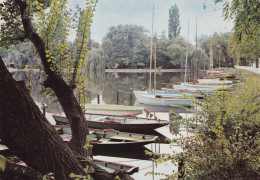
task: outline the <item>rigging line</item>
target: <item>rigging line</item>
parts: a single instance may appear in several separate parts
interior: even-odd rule
[[[187,65],[188,51],[188,44],[189,30],[189,18],[188,20],[188,29],[187,42],[186,55],[185,68],[185,73],[184,82],[186,83],[187,69]]]

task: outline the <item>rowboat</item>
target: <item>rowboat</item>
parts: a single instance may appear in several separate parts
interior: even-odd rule
[[[93,159],[93,161],[95,164],[108,171],[111,173],[112,173],[116,170],[120,170],[118,169],[124,170],[127,174],[131,175],[134,173],[139,171],[139,167],[135,166],[128,165],[114,162],[106,161],[97,159]],[[25,163],[18,159],[16,161],[18,162],[11,161],[13,160],[8,159],[8,157],[13,157],[13,155],[11,153],[10,155],[11,151],[10,153],[6,155],[6,157],[3,157],[5,161],[9,163],[10,164],[16,164],[20,166],[19,170],[18,168],[17,170],[19,174],[23,174],[23,170],[27,168],[28,167]],[[0,144],[0,154],[2,154],[2,151],[5,151],[9,149],[3,144]],[[0,169],[1,171],[1,166]]]
[[[194,98],[192,97],[199,99],[203,98],[202,94],[196,90],[190,91],[192,90],[182,89],[175,89],[165,88],[161,88],[161,90],[157,90],[155,91],[155,95],[157,95],[161,97],[170,97],[175,98],[173,97],[182,98]],[[154,91],[150,91],[149,94],[154,94]]]
[[[220,80],[220,78],[215,78],[213,79],[198,79],[198,82],[201,83],[210,84],[208,85],[213,84],[231,84],[234,82],[230,80]]]
[[[227,88],[233,86],[231,85],[226,85],[212,84],[208,85],[210,84],[196,83],[181,83],[181,85],[173,85],[173,88],[176,89],[182,89],[197,90],[207,91],[210,90],[210,91],[214,90],[218,90]]]
[[[132,106],[121,105],[107,104],[87,104],[85,105],[86,111],[86,113],[104,114],[111,115],[137,115],[142,113],[144,109],[144,108]]]
[[[116,130],[110,129],[89,129],[90,135],[90,144],[93,145],[93,149],[118,149],[123,148],[121,149],[128,148],[126,149],[133,148],[134,148],[138,146],[142,146],[147,144],[155,142],[158,138],[158,136],[149,135],[132,133],[125,132],[121,132]],[[70,141],[72,132],[70,126],[66,125],[53,125],[58,132],[59,132],[62,139],[66,142]]]
[[[179,106],[191,106],[191,104],[192,100],[190,99],[179,96],[173,97],[167,96],[169,97],[165,97],[162,95],[155,95],[151,94],[143,93],[143,91],[134,91],[135,96],[138,102],[144,104],[156,105],[165,106],[170,106],[174,105]]]
[[[134,104],[137,106],[144,107],[149,112],[167,112],[184,113],[190,113],[194,111],[194,108],[190,107],[186,107],[170,106],[161,106],[146,104],[141,104],[137,102]]]
[[[116,170],[120,169],[125,170],[127,174],[132,175],[134,173],[139,171],[139,167],[127,165],[119,163],[112,162],[100,160],[95,159],[93,160],[95,164],[106,170],[111,173],[115,171]]]
[[[166,125],[170,122],[166,120],[161,120],[145,118],[141,118],[134,116],[127,116],[111,115],[103,114],[85,113],[85,117],[87,121],[90,128],[107,129],[113,129],[121,131],[130,132],[140,132],[142,131],[155,129]],[[65,112],[61,112],[53,114],[53,116],[57,124],[67,124],[69,123],[64,113]]]
[[[235,75],[235,74],[230,73],[221,71],[207,71],[207,74],[202,76],[204,78],[210,79],[214,78],[218,78],[225,79],[225,78],[229,79],[237,77]]]

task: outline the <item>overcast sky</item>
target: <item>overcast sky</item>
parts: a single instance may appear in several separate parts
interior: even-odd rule
[[[211,35],[215,32],[226,32],[232,30],[233,24],[231,21],[224,21],[222,14],[222,4],[214,4],[214,0],[99,0],[94,15],[93,23],[91,29],[91,38],[99,42],[101,42],[108,31],[108,28],[112,26],[116,26],[120,24],[134,24],[144,26],[151,33],[152,15],[152,8],[154,2],[154,30],[159,36],[164,29],[168,33],[168,25],[169,11],[170,7],[175,4],[179,7],[181,30],[181,36],[187,38],[188,26],[188,18],[190,22],[189,35],[189,41],[193,43],[196,35],[195,24],[197,17],[198,36],[203,34],[207,35]],[[85,1],[83,0],[70,0],[69,7],[71,8],[78,4],[82,7]],[[70,37],[71,41],[75,36],[75,32],[72,32]],[[205,10],[203,7],[203,3],[207,6]]]
[[[222,15],[222,5],[220,4],[215,5],[214,0],[99,0],[94,15],[93,23],[91,29],[91,38],[97,41],[101,42],[103,37],[105,36],[108,31],[108,28],[112,26],[116,26],[120,24],[134,24],[139,25],[144,27],[151,32],[152,17],[152,7],[154,2],[154,30],[159,36],[164,29],[168,33],[168,25],[169,11],[170,7],[176,3],[179,9],[180,16],[181,32],[181,36],[187,38],[188,22],[188,18],[190,22],[189,35],[189,41],[194,43],[194,41],[196,34],[196,17],[197,19],[197,26],[198,36],[203,34],[207,35],[211,35],[215,32],[226,32],[232,30],[233,24],[231,21],[224,21],[224,17]],[[74,0],[70,3],[70,7],[75,6],[76,3],[81,4],[85,0]],[[207,5],[206,9],[202,8],[204,3]]]

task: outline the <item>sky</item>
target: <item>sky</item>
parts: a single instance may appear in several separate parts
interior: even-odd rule
[[[224,17],[222,15],[222,4],[215,4],[213,0],[99,0],[97,4],[91,28],[91,39],[101,42],[107,33],[109,27],[118,25],[133,24],[145,27],[150,32],[146,33],[149,37],[152,27],[152,8],[154,3],[154,32],[156,32],[158,36],[165,30],[168,35],[168,28],[169,10],[172,5],[176,4],[179,9],[180,17],[181,35],[187,39],[188,29],[188,18],[189,20],[189,42],[195,44],[196,30],[196,18],[197,20],[197,33],[198,37],[201,35],[211,35],[215,32],[221,33],[231,31],[233,26],[232,21],[224,21]],[[83,8],[85,0],[69,0],[69,4],[68,7],[73,9],[78,3]],[[75,31],[72,31],[69,38],[72,41],[75,37]],[[206,4],[206,9],[202,8],[204,3]],[[4,0],[0,0],[1,3]]]
[[[222,33],[227,32],[232,30],[233,24],[231,21],[224,21],[224,17],[222,15],[222,4],[215,4],[213,0],[99,0],[94,13],[93,23],[91,29],[91,38],[99,42],[101,42],[108,31],[108,28],[112,26],[116,26],[120,24],[133,24],[145,27],[150,32],[146,35],[150,36],[152,26],[152,8],[154,3],[154,31],[160,36],[164,29],[168,35],[168,28],[169,10],[171,6],[175,4],[178,6],[180,15],[181,35],[187,39],[188,29],[188,18],[189,20],[189,42],[194,43],[196,35],[196,18],[197,20],[197,30],[198,38],[201,34],[210,36],[215,32]],[[83,5],[84,0],[74,0],[68,5],[72,8],[76,4]],[[204,10],[203,6],[204,2],[207,7]]]

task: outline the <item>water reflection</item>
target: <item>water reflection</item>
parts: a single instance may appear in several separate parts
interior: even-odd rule
[[[148,79],[148,73],[112,73],[98,72],[93,74],[93,76],[89,77],[85,76],[88,78],[87,87],[87,93],[88,103],[90,103],[92,99],[97,97],[98,95],[102,95],[104,103],[109,104],[116,104],[117,100],[116,94],[117,90],[120,90],[119,97],[119,104],[128,105],[129,103],[129,89],[138,90],[148,89]],[[28,87],[31,81],[33,89],[31,91],[31,96],[37,101],[41,103],[46,103],[48,107],[48,111],[53,112],[60,111],[61,109],[58,104],[56,98],[53,98],[51,93],[42,92],[43,88],[42,83],[46,78],[45,75],[37,71],[34,71],[30,73],[22,71],[16,71],[12,72],[13,76],[16,80],[25,80]],[[185,74],[177,72],[179,73],[161,73],[157,75],[157,89],[169,86],[174,83],[183,81],[184,75]],[[184,111],[181,109],[175,108],[163,109],[163,107],[154,107],[150,106],[149,109],[154,112],[167,112],[170,110],[181,112]],[[133,105],[135,101],[135,97],[133,95]],[[49,96],[46,98],[46,94]]]

